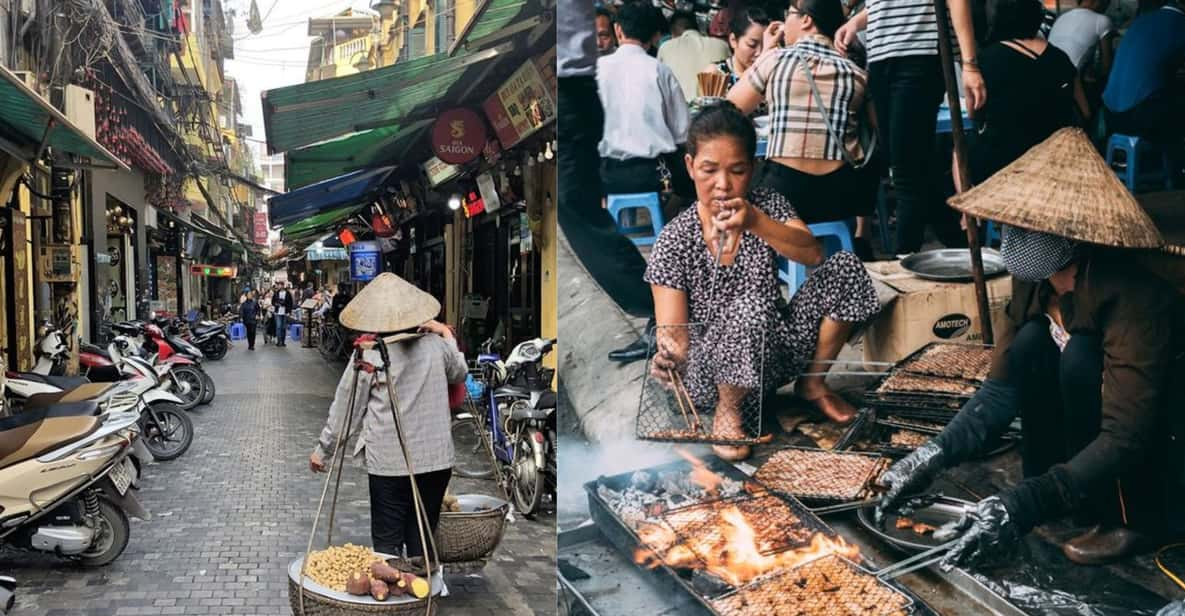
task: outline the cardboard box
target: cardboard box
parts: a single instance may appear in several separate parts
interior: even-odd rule
[[[866,263],[866,268],[878,287],[883,306],[881,312],[872,319],[864,333],[863,356],[865,361],[897,362],[932,341],[982,342],[982,331],[973,283],[944,283],[919,278],[901,268],[899,261]],[[1011,278],[1007,274],[988,279],[987,287],[993,330],[998,332],[1004,325],[1004,310],[1011,296]]]

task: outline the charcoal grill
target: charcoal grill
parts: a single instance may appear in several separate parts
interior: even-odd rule
[[[824,450],[794,447],[789,447],[776,453],[755,473],[754,478],[770,491],[801,500],[811,506],[823,506],[855,501],[871,496],[872,484],[889,465],[890,459],[868,453]],[[846,483],[837,485],[836,478],[840,475],[851,477]]]
[[[900,590],[841,556],[831,554],[787,570],[775,572],[759,578],[732,593],[713,600],[712,605],[722,616],[743,616],[755,614],[775,614],[793,616],[807,616],[830,613],[876,616],[904,616],[913,610],[914,600]]]
[[[753,496],[747,495],[716,501],[666,512],[661,517],[662,522],[701,559],[709,557],[705,552],[718,553],[726,547],[726,538],[723,534],[725,524],[723,512],[730,507],[735,507],[755,530],[759,551],[764,555],[809,545],[812,535],[828,530],[808,523],[790,504],[775,495]]]
[[[732,613],[723,611],[713,602],[741,590],[703,572],[669,566],[661,557],[655,570],[662,586],[671,588],[676,596],[691,598],[698,610],[717,616],[732,616]],[[584,484],[588,500],[590,514],[597,528],[609,543],[629,560],[640,550],[649,550],[634,529],[614,513],[611,507],[600,497],[598,485],[623,486],[628,485],[633,472],[598,479]],[[746,506],[755,507],[759,504],[773,502],[762,499],[775,498],[802,523],[800,527],[834,538],[836,533],[800,502],[792,498],[759,493],[712,501],[684,508],[673,509],[663,514],[663,518],[679,514],[682,510],[745,501],[757,501]],[[712,455],[703,460],[709,469],[726,469],[718,474],[736,479],[745,477],[743,473]],[[643,470],[655,472],[680,468],[690,473],[692,463],[680,461]],[[917,608],[916,598],[896,581],[887,583],[894,591],[910,598],[910,610]]]

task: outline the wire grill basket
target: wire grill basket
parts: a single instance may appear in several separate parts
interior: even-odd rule
[[[872,496],[872,486],[892,460],[876,455],[852,452],[830,451],[801,448],[788,448],[774,454],[766,463],[759,468],[754,477],[769,490],[801,499],[812,504],[834,504],[859,500]]]
[[[912,599],[845,558],[833,554],[816,559],[794,568],[778,572],[756,579],[735,592],[712,600],[712,607],[723,616],[737,616],[759,614],[842,614],[873,616],[904,616],[912,611],[913,603]]]
[[[710,330],[705,323],[656,326],[654,340],[648,353],[636,422],[636,436],[641,440],[708,443],[730,445],[751,445],[762,441],[762,408],[766,382],[765,374],[766,338],[764,330],[733,328],[726,331]],[[667,369],[662,366],[662,358],[673,358],[675,367]],[[738,355],[749,352],[749,358]]]

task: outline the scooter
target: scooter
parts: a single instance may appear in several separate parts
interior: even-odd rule
[[[473,444],[474,439],[487,439],[499,464],[498,476],[521,514],[532,517],[539,509],[545,494],[554,495],[556,482],[556,450],[555,393],[548,388],[553,370],[541,366],[542,358],[554,348],[555,339],[536,338],[517,345],[505,363],[491,349],[495,341],[487,339],[477,360],[483,386],[481,415],[461,414],[453,425],[454,440],[463,448],[471,447],[476,450],[485,446],[480,442]],[[472,470],[460,465],[455,471],[463,477],[482,478],[494,474],[489,470]]]
[[[232,346],[226,325],[216,321],[199,321],[190,325],[190,342],[199,348],[204,355],[214,361],[221,360]]]
[[[98,415],[99,404],[94,400],[40,406],[0,420],[0,506],[0,540],[18,548],[40,551],[74,559],[87,566],[102,566],[114,561],[126,548],[130,533],[129,515],[144,520],[152,519],[130,489],[136,471],[129,457],[137,418],[132,414],[103,418]]]

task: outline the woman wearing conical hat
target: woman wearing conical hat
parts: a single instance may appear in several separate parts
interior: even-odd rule
[[[1090,529],[1063,546],[1066,556],[1079,564],[1101,564],[1152,548],[1185,530],[1182,500],[1185,496],[1185,378],[1185,297],[1140,266],[1134,248],[1153,248],[1164,244],[1155,226],[1098,155],[1080,129],[1063,129],[979,186],[950,200],[953,207],[968,214],[1004,223],[1002,254],[1014,282],[1007,326],[998,337],[990,378],[941,434],[892,467],[881,479],[890,488],[878,509],[878,518],[944,470],[987,451],[1018,415],[1022,420],[1023,481],[979,502],[974,512],[949,531],[963,533],[943,564],[974,565],[1004,553],[1034,526],[1072,515]]]
[[[371,373],[348,366],[339,382],[326,422],[309,463],[313,472],[323,472],[327,458],[333,455],[348,409],[353,380],[358,376],[353,420],[346,433],[354,442],[348,451],[363,462],[368,473],[374,550],[389,554],[401,554],[405,543],[409,557],[423,555],[409,476],[414,473],[431,528],[434,532],[454,462],[447,385],[464,382],[467,372],[466,361],[448,327],[434,320],[440,309],[439,301],[392,273],[383,273],[370,283],[340,312],[340,324],[353,330],[384,335],[391,363],[386,372],[393,381],[402,428],[411,463],[410,472],[398,441],[387,384],[381,373]],[[381,363],[379,351],[367,349],[363,358],[374,366]]]

